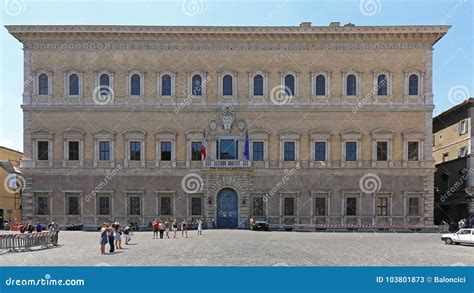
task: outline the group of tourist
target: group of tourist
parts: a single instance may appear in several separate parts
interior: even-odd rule
[[[102,224],[100,228],[100,248],[101,254],[106,254],[105,249],[107,244],[109,244],[109,253],[115,253],[115,250],[123,249],[122,246],[122,234],[125,240],[125,245],[128,245],[133,235],[132,229],[133,225],[131,224],[124,228],[117,222],[110,224]]]
[[[472,216],[470,220],[470,221],[466,218],[462,218],[458,223],[458,229],[467,228],[474,228],[474,216]]]
[[[109,253],[112,254],[117,250],[123,249],[121,245],[122,243],[122,235],[125,239],[125,244],[128,245],[133,235],[134,224],[130,224],[124,228],[117,222],[110,224],[103,223],[100,227],[100,250],[101,254],[106,254],[106,245],[109,244]],[[173,238],[176,238],[178,227],[178,222],[175,218],[172,222],[168,220],[163,220],[156,218],[148,224],[153,230],[153,239],[162,239],[165,237],[170,238],[171,230],[173,233]],[[182,238],[188,238],[188,223],[186,219],[181,222],[180,226]],[[197,227],[197,235],[202,235],[203,225],[203,221],[200,219],[196,221]]]
[[[10,230],[15,231],[15,230],[21,233],[31,233],[35,232],[40,233],[38,232],[43,232],[44,228],[40,223],[36,223],[34,226],[31,222],[25,223],[23,223],[19,222],[21,223],[16,223],[11,225]],[[58,224],[54,222],[50,222],[47,226],[47,231],[51,231],[50,232],[59,230],[58,229]]]

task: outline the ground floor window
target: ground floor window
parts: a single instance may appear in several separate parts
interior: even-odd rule
[[[326,206],[326,198],[322,197],[319,197],[315,198],[315,216],[325,216],[327,215]]]
[[[408,200],[408,215],[411,216],[418,216],[419,214],[419,210],[420,206],[419,199],[418,197],[409,197]]]
[[[72,195],[68,195],[67,197],[66,214],[69,215],[79,215],[80,213],[80,203],[79,196]]]
[[[264,204],[263,197],[255,197],[253,198],[252,207],[252,215],[257,216],[263,216],[264,214]]]
[[[295,198],[293,197],[285,197],[284,200],[284,208],[283,206],[284,212],[284,216],[294,216],[295,214]]]
[[[160,197],[160,215],[172,215],[172,198],[167,196],[163,197]]]
[[[191,215],[195,216],[202,215],[202,198],[200,197],[192,197],[191,200]]]
[[[349,216],[353,216],[357,215],[357,198],[355,197],[347,197],[346,200],[346,215]]]
[[[388,214],[388,198],[386,197],[378,197],[377,200],[377,216],[387,216]]]
[[[129,215],[140,215],[141,213],[141,198],[138,196],[132,196],[130,197],[129,198]]]
[[[98,214],[101,215],[109,215],[110,213],[110,197],[108,196],[99,196],[98,199]]]
[[[41,195],[36,197],[35,212],[36,215],[49,215],[50,213],[49,201],[49,197],[47,196],[41,196]]]

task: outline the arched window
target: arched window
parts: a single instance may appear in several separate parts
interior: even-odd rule
[[[226,96],[232,96],[233,94],[233,79],[231,75],[225,75],[223,78],[223,95]]]
[[[140,90],[141,84],[141,79],[139,74],[133,74],[130,79],[131,89],[131,95],[136,96],[140,96],[141,92],[141,88]]]
[[[108,95],[110,91],[110,78],[108,74],[103,74],[99,76],[100,90],[100,95]]]
[[[259,74],[253,77],[253,95],[256,96],[263,96],[263,76]]]
[[[202,96],[202,77],[199,75],[197,74],[192,77],[192,95],[197,96]]]
[[[356,81],[357,83],[356,77],[354,74],[350,74],[347,76],[346,85],[346,95],[349,96],[356,96],[357,90],[357,86]]]
[[[76,74],[71,74],[69,77],[69,95],[79,95],[79,76]]]
[[[285,91],[286,95],[291,96],[295,96],[295,78],[293,75],[289,74],[287,76],[286,74],[284,81],[285,87]]]
[[[315,85],[316,86],[315,93],[318,96],[325,96],[326,94],[326,79],[324,75],[321,74],[316,76]]]
[[[377,95],[380,96],[387,96],[388,92],[387,87],[388,89],[388,80],[385,74],[382,74],[377,77]]]
[[[419,83],[418,79],[418,75],[415,74],[411,74],[409,77],[409,95],[419,95],[418,83]]]
[[[171,83],[171,76],[167,74],[166,74],[162,76],[161,81],[161,92],[162,96],[171,96],[172,93],[171,88],[172,90]]]
[[[48,95],[49,93],[49,86],[48,75],[44,73],[38,77],[38,94],[41,95]]]

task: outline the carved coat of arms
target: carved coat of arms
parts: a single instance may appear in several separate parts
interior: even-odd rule
[[[223,128],[226,132],[230,132],[234,121],[234,117],[233,110],[231,106],[226,106],[222,108],[221,115],[223,124]]]

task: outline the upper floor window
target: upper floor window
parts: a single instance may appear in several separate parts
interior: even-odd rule
[[[386,141],[377,141],[376,144],[376,157],[377,161],[387,161],[388,159],[388,142]]]
[[[419,159],[419,142],[417,141],[410,141],[407,143],[408,159],[410,161],[418,161]]]
[[[110,91],[110,76],[107,74],[101,74],[99,78],[100,92],[101,95],[108,95]]]
[[[326,94],[326,78],[324,75],[320,74],[316,76],[315,83],[315,94],[318,96],[325,96]]]
[[[191,142],[191,160],[194,161],[201,161],[202,159],[202,142]]]
[[[409,95],[415,95],[413,96],[419,95],[419,80],[418,75],[415,74],[411,74],[409,77]]]
[[[99,160],[102,161],[109,161],[110,159],[110,142],[108,141],[100,141],[99,144]]]
[[[348,161],[357,161],[357,142],[355,141],[348,141],[345,143],[346,153],[345,160]]]
[[[377,77],[377,95],[380,96],[387,96],[388,92],[388,80],[386,75],[384,74],[382,74]]]
[[[37,144],[37,156],[38,160],[49,160],[49,142],[47,141],[38,141]]]
[[[161,95],[164,96],[171,96],[172,94],[172,79],[170,75],[168,74],[166,74],[162,76],[161,81]]]
[[[39,75],[38,80],[38,94],[41,95],[49,95],[49,78],[47,74],[43,73]]]
[[[288,141],[284,142],[284,161],[295,161],[295,142],[293,141]]]
[[[218,159],[225,160],[237,160],[238,158],[238,140],[236,139],[222,139],[218,140],[216,145],[217,149]]]
[[[133,161],[140,161],[141,159],[141,142],[139,141],[130,141],[130,160]]]
[[[72,161],[76,161],[79,160],[79,141],[69,141],[68,144],[68,160]]]
[[[139,74],[133,74],[130,79],[131,91],[132,92],[130,92],[132,96],[140,96],[141,94],[141,79]]]
[[[353,74],[349,74],[346,78],[346,95],[349,96],[356,96],[357,94],[357,79],[355,75]]]
[[[285,76],[284,80],[285,90],[285,94],[289,96],[295,96],[295,77],[291,74],[289,74]]]
[[[459,134],[461,135],[467,133],[467,125],[466,120],[463,120],[459,122]]]
[[[262,141],[255,141],[257,142],[253,142],[252,146],[253,152],[253,161],[264,161],[264,142]]]
[[[171,141],[162,141],[160,146],[161,152],[161,160],[164,161],[171,161],[171,154],[172,150]]]
[[[69,95],[79,95],[79,76],[76,74],[74,73],[69,76]]]
[[[192,77],[192,95],[197,96],[202,96],[203,91],[202,90],[202,77],[199,75],[197,74]]]
[[[263,96],[264,94],[264,79],[262,75],[258,74],[259,75],[254,76],[253,81],[253,95],[256,96]]]
[[[233,77],[230,75],[225,75],[223,78],[222,82],[223,84],[223,91],[222,91],[224,96],[232,96],[233,94]]]
[[[326,161],[326,142],[315,142],[315,161]]]

